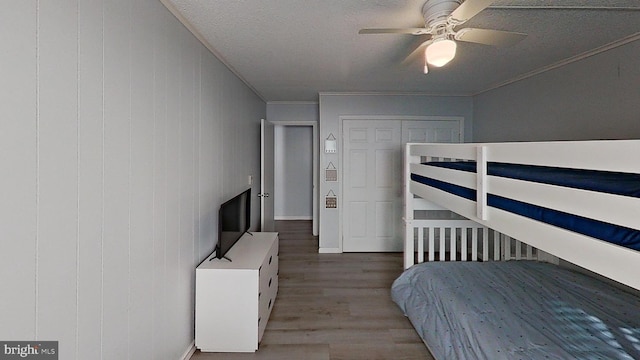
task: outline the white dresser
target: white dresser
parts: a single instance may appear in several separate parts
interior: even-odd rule
[[[257,350],[276,298],[278,287],[278,234],[273,232],[257,232],[252,235],[246,234],[232,247],[226,255],[231,261],[208,257],[196,268],[195,346],[203,352],[252,352]]]

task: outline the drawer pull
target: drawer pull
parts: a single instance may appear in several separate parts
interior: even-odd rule
[[[259,325],[261,321],[261,317],[259,317],[258,322]]]
[[[261,296],[261,292],[259,292],[258,296],[259,300]]]
[[[272,304],[272,300],[273,299],[269,300],[268,308],[270,309]]]
[[[272,262],[272,260],[273,256],[270,256],[268,264],[271,264]]]
[[[268,285],[268,287],[271,287],[272,282],[272,278],[270,278]]]

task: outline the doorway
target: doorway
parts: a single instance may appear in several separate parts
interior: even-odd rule
[[[274,122],[275,127],[274,132],[274,220],[312,220],[312,232],[314,236],[318,236],[318,200],[317,187],[318,177],[317,172],[318,156],[317,123],[313,121],[285,121],[281,122]]]

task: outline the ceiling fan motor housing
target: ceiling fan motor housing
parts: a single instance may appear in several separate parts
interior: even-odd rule
[[[462,0],[427,0],[423,6],[422,11],[425,22],[425,27],[431,30],[435,30],[439,27],[445,27],[447,24],[447,19],[452,12],[462,4]]]

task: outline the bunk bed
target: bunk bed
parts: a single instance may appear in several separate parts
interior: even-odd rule
[[[405,271],[394,283],[391,296],[408,317],[436,359],[466,358],[487,359],[561,359],[584,358],[623,359],[640,358],[640,300],[635,290],[640,290],[640,192],[640,163],[633,155],[640,153],[640,140],[464,144],[407,144],[405,155]],[[565,261],[593,273],[556,265]],[[419,213],[436,213],[441,215],[419,218]]]

